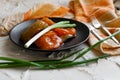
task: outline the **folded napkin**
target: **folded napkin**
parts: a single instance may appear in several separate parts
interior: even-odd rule
[[[96,17],[101,23],[101,24],[106,26],[106,28],[108,28],[111,33],[113,33],[118,30],[116,29],[119,28],[120,25],[119,20],[120,20],[119,17],[116,12],[113,2],[113,0],[72,0],[69,4],[70,6],[71,11],[70,9],[70,11],[75,15],[74,18],[79,21],[82,22],[87,23],[91,23],[91,19],[92,17]],[[108,44],[104,43],[103,43],[99,46],[95,48],[96,50],[101,52],[104,53],[110,54],[112,55],[116,55],[120,54],[120,45],[118,45],[115,43],[110,39],[106,41],[108,42]],[[98,43],[98,39],[95,36],[91,34],[89,39],[88,41],[90,45],[92,45],[96,43],[97,41]],[[99,35],[104,38],[108,36],[102,29],[97,30],[95,31],[98,32]],[[120,42],[120,36],[119,36],[120,34],[119,33],[116,37]]]
[[[42,5],[40,4],[38,4],[34,6],[28,11],[24,13],[15,14],[7,17],[5,18],[4,19],[1,25],[0,30],[0,36],[8,35],[9,31],[13,28],[14,25],[23,21],[37,18],[48,17],[62,17],[71,18],[79,21],[85,23],[91,23],[91,17],[95,17],[104,25],[109,29],[111,33],[113,33],[119,28],[120,24],[118,26],[117,24],[118,22],[116,21],[120,20],[118,14],[117,16],[116,11],[114,7],[113,0],[73,0],[69,2],[69,7],[62,6],[58,5],[55,5],[47,3]],[[117,55],[120,54],[120,46],[115,43],[110,39],[106,41],[109,43],[111,43],[112,44],[107,44],[103,42],[100,46],[96,47],[95,49],[100,52],[109,54],[113,55]],[[92,45],[99,41],[98,40],[95,36],[91,34],[89,39],[88,41],[90,45]],[[97,30],[97,31],[103,38],[107,36],[105,32],[101,29]],[[119,34],[115,37],[120,41],[120,34]],[[118,27],[113,27],[111,26],[115,25]]]
[[[81,21],[86,22],[90,22],[91,15],[92,16],[94,16],[98,18],[108,11],[113,11],[114,12],[115,11],[113,3],[113,0],[74,0],[70,2],[70,6],[73,6],[71,7],[70,7],[74,13],[75,15],[75,19]]]
[[[3,19],[2,23],[0,27],[0,36],[3,36],[8,35],[9,32],[14,26],[15,25],[18,23],[22,22],[23,21],[37,18],[48,17],[63,17],[64,16],[68,13],[69,9],[70,8],[58,5],[55,5],[47,3],[46,3],[42,5],[40,4],[38,4],[34,6],[28,11],[24,13],[22,13],[14,14]]]
[[[36,18],[49,17],[64,17],[67,13],[69,10],[69,8],[62,6],[55,5],[49,4],[45,4],[43,5],[37,5],[35,6],[27,12],[26,12],[24,16],[24,20],[27,20]]]

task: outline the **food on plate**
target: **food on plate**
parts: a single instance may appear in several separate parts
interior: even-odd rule
[[[77,25],[73,24],[70,24],[69,21],[64,21],[56,23],[51,20],[52,19],[47,18],[44,18],[40,19],[35,22],[23,32],[21,36],[21,40],[27,44],[24,45],[28,46],[26,48],[30,46],[32,43],[33,41],[35,45],[39,48],[43,50],[51,50],[59,48],[63,43],[64,45],[64,42],[70,38],[75,37],[76,33],[76,29],[72,27],[74,27]]]
[[[56,22],[54,22],[50,19],[46,17],[43,17],[42,20],[43,21],[49,25],[49,26],[54,24]]]
[[[63,42],[70,38],[74,37],[76,35],[76,31],[75,28],[65,28],[67,29],[61,28],[56,28],[53,30],[60,38],[61,36],[61,38]]]
[[[49,50],[55,49],[60,47],[66,40],[75,36],[76,32],[74,28],[70,28],[72,29],[68,28],[67,29],[61,28],[56,28],[48,32],[44,35],[35,41],[35,43],[40,49]],[[70,31],[73,30],[73,32]]]
[[[41,37],[35,41],[36,46],[37,46],[41,49],[45,50],[49,50],[58,48],[63,42],[61,38],[58,36],[57,35],[54,31],[50,31],[48,32]]]
[[[42,20],[38,20],[34,23],[27,29],[22,33],[21,38],[22,41],[26,42],[30,39],[41,30],[47,27],[49,25],[47,24],[43,21]]]

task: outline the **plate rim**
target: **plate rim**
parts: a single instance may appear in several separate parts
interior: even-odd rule
[[[17,24],[10,30],[9,34],[9,38],[12,42],[18,46],[23,48],[24,49],[35,51],[49,52],[63,51],[66,50],[76,47],[82,44],[88,40],[90,34],[90,30],[86,24],[82,22],[77,21],[77,20],[66,18],[56,17],[52,17],[52,19],[62,19],[69,20],[81,23],[82,25],[83,23],[84,27],[85,25],[88,30],[88,34],[86,38],[87,39],[85,39],[78,44],[73,45],[66,48],[59,49],[58,47],[58,49],[50,50],[45,50],[39,49],[25,48],[25,47],[20,45],[15,42],[14,41],[11,36],[12,31],[16,28],[16,26],[24,22],[35,20],[40,19],[40,18],[28,20],[27,21],[23,21]],[[64,44],[63,43],[63,45],[64,45]]]

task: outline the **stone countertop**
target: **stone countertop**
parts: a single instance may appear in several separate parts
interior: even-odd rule
[[[85,66],[79,66],[65,69],[49,70],[33,70],[29,68],[14,68],[0,69],[0,80],[120,80],[120,56],[115,56],[105,59],[99,60],[97,63],[89,64]],[[38,3],[44,3],[45,1],[46,0],[0,0],[0,23],[4,17],[17,13],[22,12],[24,12],[28,10],[34,5]],[[40,55],[39,53],[35,53],[35,54],[31,51],[25,51],[22,49],[17,47],[10,41],[8,36],[6,37],[0,37],[0,43],[1,41],[0,50],[0,56],[5,56],[21,58],[26,59],[32,60],[35,59],[40,59],[44,57],[45,58],[46,56],[42,54]],[[68,1],[70,0],[48,0],[45,2],[56,3],[62,5],[68,5]],[[87,55],[86,57],[91,57]],[[39,54],[39,56],[37,55]]]

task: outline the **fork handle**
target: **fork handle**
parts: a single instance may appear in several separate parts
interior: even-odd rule
[[[96,37],[98,38],[96,39],[102,40],[103,38],[95,31],[93,30],[95,29],[91,30],[91,33]]]
[[[92,30],[91,29],[91,33],[99,40],[103,40],[103,39],[96,31]],[[107,41],[104,41],[104,43],[109,44]]]
[[[102,27],[102,28],[109,36],[113,35],[106,29],[108,28]],[[118,40],[114,37],[111,37],[114,42],[118,44],[120,44]]]

